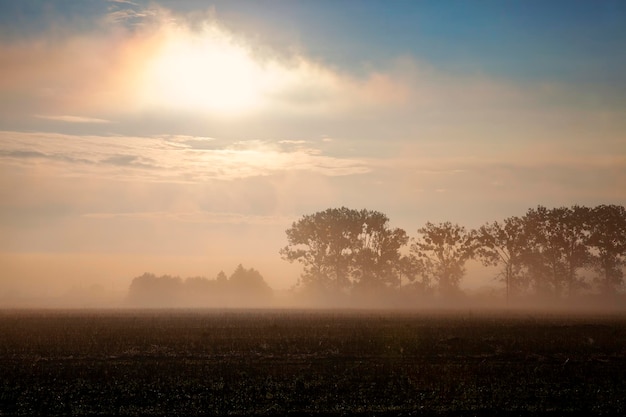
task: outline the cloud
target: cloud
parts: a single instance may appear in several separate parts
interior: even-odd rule
[[[282,140],[277,143],[281,144],[285,144],[298,145],[305,144],[309,141],[303,140]]]
[[[242,117],[253,112],[291,115],[318,114],[334,115],[339,111],[404,104],[406,89],[402,81],[381,71],[372,71],[361,77],[337,71],[298,54],[280,56],[264,51],[251,41],[225,28],[210,13],[198,21],[160,7],[141,7],[129,2],[113,2],[109,14],[94,22],[92,31],[68,29],[53,37],[10,39],[0,42],[0,109],[14,113],[35,111],[39,118],[74,123],[104,123],[112,116],[178,112],[218,117]]]
[[[214,179],[225,180],[263,176],[284,172],[302,171],[328,176],[359,175],[371,170],[364,161],[353,158],[342,158],[325,155],[318,149],[303,147],[288,149],[290,144],[274,144],[262,141],[243,141],[211,147],[212,139],[183,136],[130,137],[116,136],[77,136],[58,134],[11,132],[0,132],[0,159],[5,164],[16,164],[27,166],[34,164],[33,159],[46,160],[63,175],[83,175],[87,173],[96,176],[108,177],[131,181],[135,180],[167,182],[200,182]]]
[[[154,169],[158,168],[154,160],[136,155],[121,154],[117,155],[113,155],[105,158],[99,162],[103,164],[108,164],[121,167],[130,167],[150,169]]]
[[[110,24],[137,25],[145,23],[146,20],[156,15],[158,9],[142,7],[138,3],[128,0],[107,0],[111,4],[104,20]]]
[[[221,24],[214,14],[182,15],[156,6],[147,8],[126,2],[110,2],[108,16],[94,22],[94,29],[68,30],[51,37],[0,40],[0,122],[6,131],[0,133],[0,168],[47,169],[46,174],[75,178],[82,176],[131,182],[193,184],[244,179],[307,178],[307,190],[295,180],[289,192],[311,193],[322,188],[325,199],[317,204],[358,202],[365,206],[397,201],[408,212],[425,203],[419,199],[464,196],[463,204],[509,199],[537,202],[537,196],[561,195],[582,202],[586,196],[624,201],[624,108],[608,107],[601,99],[593,109],[580,101],[592,87],[492,79],[477,73],[447,74],[413,56],[339,69],[289,49],[277,52],[264,47],[262,39],[242,36]],[[21,114],[26,123],[12,127]],[[50,129],[75,134],[44,133]],[[420,189],[419,198],[410,194]]]
[[[505,79],[493,79],[480,74],[446,74],[415,56],[401,56],[391,60],[339,69],[286,47],[287,52],[268,49],[261,37],[246,36],[224,26],[214,12],[183,14],[154,5],[146,6],[130,1],[109,1],[107,16],[96,16],[91,27],[67,28],[52,35],[47,33],[38,38],[0,40],[0,121],[9,123],[18,116],[38,114],[49,120],[107,124],[96,120],[127,121],[119,125],[120,132],[130,124],[135,128],[149,119],[169,133],[179,133],[182,119],[189,120],[184,129],[195,128],[198,135],[208,126],[216,130],[217,121],[225,121],[228,129],[244,130],[248,137],[261,126],[272,132],[290,129],[289,134],[280,136],[292,141],[298,128],[314,126],[334,137],[343,137],[345,131],[357,132],[352,137],[377,139],[394,128],[392,134],[408,141],[425,131],[446,126],[463,126],[467,131],[481,125],[499,126],[575,102],[581,102],[581,97],[605,97],[583,86],[511,82]],[[623,120],[623,111],[611,117]]]
[[[130,0],[107,0],[108,2],[113,3],[124,4],[128,4],[134,6],[138,6],[138,4]]]
[[[111,23],[116,24],[130,24],[139,25],[143,23],[146,18],[154,17],[156,13],[148,11],[141,11],[130,9],[123,9],[121,10],[114,10],[107,14],[106,20]],[[128,2],[123,2],[124,4],[135,5],[134,3]]]
[[[143,220],[162,220],[189,223],[212,224],[224,224],[273,225],[287,225],[294,220],[286,216],[274,216],[234,213],[195,211],[179,212],[181,211],[161,211],[159,212],[113,212],[85,213],[81,217],[92,219],[117,219],[121,218]]]
[[[70,123],[99,123],[97,124],[106,123],[113,123],[109,120],[107,120],[98,118],[78,116],[64,115],[35,115],[35,117],[48,120],[65,122]]]

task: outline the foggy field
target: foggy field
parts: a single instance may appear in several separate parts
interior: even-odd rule
[[[109,311],[7,310],[0,313],[0,415],[83,415],[104,414],[135,415],[338,415],[473,415],[477,413],[516,415],[562,415],[583,412],[587,415],[623,415],[626,411],[626,315],[571,316],[525,312],[479,313],[464,310],[444,313],[422,312],[299,310],[175,310]]]
[[[0,416],[483,416],[626,416],[626,0],[422,1],[62,0],[0,0]]]

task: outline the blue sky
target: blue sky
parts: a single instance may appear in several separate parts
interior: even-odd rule
[[[3,35],[30,36],[50,30],[88,30],[93,28],[93,22],[114,9],[139,9],[149,4],[159,4],[181,13],[191,13],[212,8],[221,21],[252,36],[261,36],[278,47],[295,42],[309,54],[330,63],[356,69],[359,65],[376,64],[407,54],[424,59],[436,67],[450,71],[476,71],[498,76],[520,78],[570,79],[581,82],[623,81],[621,75],[626,59],[620,52],[626,37],[626,5],[620,1],[595,2],[574,0],[531,1],[401,1],[390,3],[377,0],[317,1],[279,1],[257,2],[231,0],[218,2],[194,1],[174,1],[118,3],[101,0],[67,1],[24,0],[19,2],[3,1],[0,6]]]
[[[95,279],[124,287],[130,277],[146,272],[212,276],[239,263],[262,270],[275,288],[295,284],[298,269],[279,260],[278,249],[285,244],[284,229],[301,215],[341,205],[380,210],[411,235],[427,221],[455,221],[470,227],[522,213],[534,206],[626,204],[626,134],[626,3],[619,1],[222,1],[0,1],[0,262],[22,282],[32,282],[51,291],[80,281],[97,266],[101,272]],[[24,289],[14,278],[0,282],[0,292]],[[56,271],[43,287],[39,270]]]

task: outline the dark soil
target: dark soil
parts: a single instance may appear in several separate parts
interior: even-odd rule
[[[122,415],[145,416],[180,415],[263,415],[381,416],[496,415],[528,416],[567,415],[626,415],[626,316],[573,316],[520,313],[487,314],[330,311],[259,311],[0,311],[0,415]]]

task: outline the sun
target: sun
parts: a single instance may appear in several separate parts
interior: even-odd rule
[[[249,49],[235,41],[232,37],[216,28],[205,28],[202,32],[176,31],[167,35],[149,61],[142,82],[141,94],[143,105],[164,108],[170,108],[226,115],[245,113],[263,106],[264,94],[272,89],[272,81],[266,68],[254,59]]]

